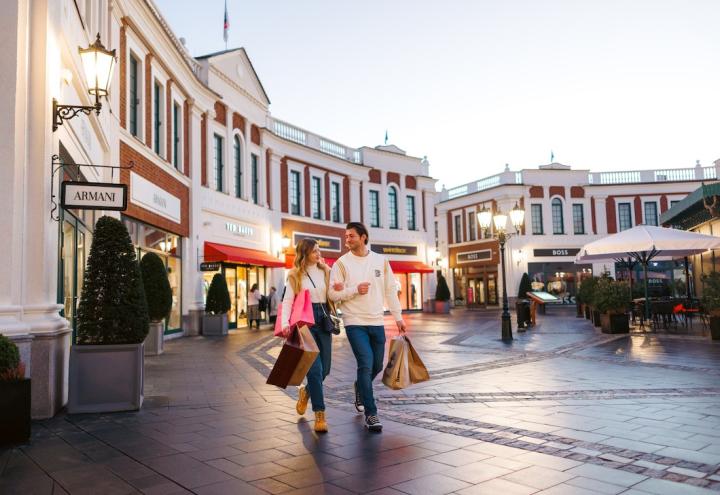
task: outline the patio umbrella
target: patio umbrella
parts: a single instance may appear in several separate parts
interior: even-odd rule
[[[646,318],[650,319],[648,299],[647,267],[649,262],[654,259],[670,259],[686,257],[713,249],[720,248],[720,238],[676,229],[644,225],[640,225],[589,243],[581,248],[576,258],[575,263],[585,263],[589,261],[614,260],[622,259],[627,256],[632,258],[643,266],[645,297],[645,308]]]

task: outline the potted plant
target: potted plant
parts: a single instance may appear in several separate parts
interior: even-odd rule
[[[228,289],[225,277],[220,273],[216,273],[213,278],[207,294],[205,310],[202,327],[203,335],[210,336],[223,336],[228,334],[228,320],[227,313],[231,307],[231,303]]]
[[[597,285],[598,279],[597,277],[589,277],[582,281],[579,287],[576,298],[578,302],[582,304],[584,312],[585,318],[592,321],[592,316],[593,308],[592,310],[593,293]]]
[[[144,351],[146,355],[161,355],[163,351],[165,320],[168,316],[172,307],[172,290],[169,283],[166,268],[161,258],[154,253],[146,253],[140,261],[143,284],[150,322],[148,335],[145,341]]]
[[[435,313],[443,313],[448,314],[450,311],[450,293],[445,277],[442,275],[438,275],[437,287],[435,297]]]
[[[96,223],[83,283],[82,295],[78,308],[76,342],[71,348],[70,356],[68,413],[107,412],[137,410],[142,406],[144,361],[143,343],[148,333],[149,320],[141,274],[135,251],[126,228],[120,220],[104,215]]]
[[[515,303],[518,329],[524,329],[525,327],[530,325],[531,320],[530,307],[530,303],[528,299],[527,293],[532,291],[529,277],[527,273],[523,273],[519,286],[517,299]]]
[[[720,340],[720,273],[716,272],[712,272],[709,274],[704,274],[701,279],[703,284],[702,301],[703,306],[709,317],[709,325],[712,340]]]
[[[594,300],[596,308],[601,314],[601,325],[603,333],[629,333],[629,318],[627,312],[629,308],[630,294],[628,283],[615,281],[609,278],[600,278],[594,292]]]
[[[0,445],[25,442],[29,439],[31,431],[31,382],[29,378],[25,378],[25,365],[21,363],[18,348],[11,340],[4,336],[0,335]]]

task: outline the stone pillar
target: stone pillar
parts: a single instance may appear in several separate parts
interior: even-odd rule
[[[204,313],[203,292],[203,279],[199,267],[203,251],[202,223],[201,222],[202,198],[205,188],[201,184],[201,122],[203,111],[192,101],[190,119],[190,164],[192,168],[190,174],[191,179],[189,215],[190,235],[187,242],[187,249],[183,258],[184,267],[183,290],[183,305],[188,308],[188,325],[185,333],[189,336],[198,335],[201,329],[202,314]]]
[[[342,219],[346,222],[355,221],[360,221],[361,217],[360,185],[360,180],[351,176],[350,181],[350,218]]]
[[[267,198],[270,206],[273,211],[280,211],[281,207],[281,197],[282,193],[281,188],[281,162],[282,156],[271,151],[270,152],[270,175],[269,179],[271,182],[271,198]]]
[[[606,206],[607,200],[607,196],[595,196],[595,208],[597,235],[607,235],[608,231],[607,212]]]

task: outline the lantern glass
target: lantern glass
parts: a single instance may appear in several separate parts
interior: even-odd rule
[[[484,208],[479,212],[478,211],[477,216],[481,229],[485,230],[489,229],[491,224],[492,219],[492,215],[490,211]]]
[[[103,45],[98,34],[96,41],[86,49],[80,49],[79,51],[85,73],[86,81],[88,88],[88,92],[98,98],[109,94],[109,86],[111,82],[115,63],[115,50],[109,51]]]
[[[290,246],[290,238],[287,236],[283,236],[282,239],[282,248],[285,249],[289,248]]]
[[[518,231],[524,222],[524,217],[525,211],[519,207],[517,203],[516,203],[514,208],[510,212],[511,221],[514,226]]]
[[[504,231],[506,228],[508,215],[499,211],[494,215],[493,220],[494,224],[497,231]]]

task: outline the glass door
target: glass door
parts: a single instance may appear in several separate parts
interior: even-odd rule
[[[249,270],[245,267],[237,266],[237,281],[236,304],[236,311],[238,311],[236,326],[238,328],[247,326],[247,297],[248,291],[247,278]]]
[[[76,319],[77,308],[81,295],[89,248],[92,240],[92,234],[82,221],[69,212],[63,212],[60,224],[58,276],[58,303],[62,305],[61,315],[67,319],[72,331],[73,344],[76,338],[77,323]]]
[[[230,310],[228,313],[228,324],[229,328],[237,328],[237,306],[236,289],[237,285],[236,268],[235,266],[225,266],[225,278],[230,298],[231,306]]]

